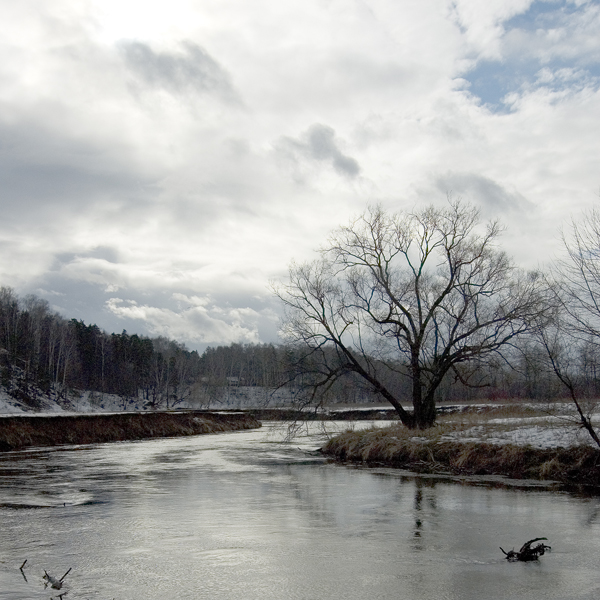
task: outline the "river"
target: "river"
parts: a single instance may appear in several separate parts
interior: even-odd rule
[[[57,599],[62,592],[65,600],[365,600],[600,599],[600,499],[535,488],[520,489],[413,476],[391,469],[361,469],[329,464],[312,452],[324,439],[314,431],[281,445],[281,430],[273,423],[259,430],[202,436],[34,450],[0,454],[0,600]],[[553,550],[534,563],[507,563],[498,547],[517,549],[530,538],[546,536]],[[71,567],[61,591],[43,587],[44,570],[59,578]]]

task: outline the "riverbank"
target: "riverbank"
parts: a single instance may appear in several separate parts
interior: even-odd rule
[[[331,438],[320,451],[338,462],[399,468],[421,473],[447,474],[457,476],[485,475],[504,476],[513,479],[531,479],[573,484],[600,486],[600,450],[586,444],[578,444],[570,447],[538,448],[527,445],[488,443],[484,437],[477,441],[451,440],[443,428],[434,428],[427,433],[410,431],[400,426],[362,431],[349,431]]]
[[[342,408],[338,409],[329,407],[331,408],[324,410],[307,410],[305,411],[293,408],[252,408],[244,409],[247,413],[262,421],[283,421],[287,422],[324,421],[353,421],[398,420],[398,416],[394,409],[380,408],[362,408],[358,409]]]
[[[8,451],[31,447],[88,444],[165,437],[185,436],[257,428],[261,426],[260,422],[250,415],[238,412],[230,412],[191,411],[189,412],[158,412],[72,415],[10,416],[0,418],[0,451]]]

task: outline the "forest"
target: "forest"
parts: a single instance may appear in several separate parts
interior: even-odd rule
[[[0,290],[0,385],[10,396],[35,410],[41,396],[46,395],[58,401],[67,399],[74,390],[116,395],[122,398],[124,409],[132,399],[142,401],[145,408],[173,408],[183,404],[202,405],[219,398],[218,390],[233,385],[276,387],[281,385],[281,364],[286,352],[272,345],[232,346],[225,348],[209,348],[201,355],[195,350],[189,351],[184,344],[162,337],[151,338],[127,333],[107,333],[94,324],[86,324],[75,319],[67,319],[51,309],[48,302],[33,295],[20,297],[10,288],[3,286]]]

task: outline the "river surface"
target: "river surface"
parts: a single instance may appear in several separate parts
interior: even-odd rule
[[[181,438],[34,450],[0,454],[0,600],[42,599],[89,600],[369,600],[600,599],[600,499],[540,489],[518,489],[411,476],[396,470],[351,468],[327,463],[312,451],[322,443],[323,437],[313,433],[281,445],[282,431],[271,423],[259,430]],[[498,547],[517,549],[530,538],[546,536],[553,550],[534,563],[507,563]],[[60,591],[44,588],[43,570],[58,578],[71,568]]]

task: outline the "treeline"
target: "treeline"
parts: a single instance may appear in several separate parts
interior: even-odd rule
[[[123,398],[123,407],[134,400],[148,408],[172,408],[182,404],[200,406],[215,405],[224,400],[224,389],[228,398],[239,387],[287,388],[289,398],[302,398],[303,389],[314,391],[312,377],[321,364],[333,364],[331,358],[293,346],[266,344],[234,344],[206,349],[202,354],[188,350],[184,344],[162,337],[151,338],[127,333],[107,333],[96,325],[65,318],[51,309],[48,302],[33,295],[19,298],[11,288],[1,287],[0,292],[0,383],[13,397],[35,408],[40,394],[64,400],[74,390],[113,394]],[[524,340],[520,347],[510,348],[510,353],[484,365],[473,365],[473,376],[468,385],[448,375],[438,390],[438,401],[506,399],[512,398],[549,399],[565,393],[556,378],[547,368],[547,361],[537,346]],[[342,378],[332,378],[331,383],[316,390],[317,398],[324,402],[355,403],[381,400],[356,376],[349,374]],[[592,396],[600,394],[600,355],[596,344],[583,345],[579,358],[579,376]],[[380,364],[389,387],[403,398],[410,398],[410,382],[403,364]],[[335,352],[333,348],[323,348],[324,353]]]
[[[353,373],[346,373],[343,377],[327,376],[328,372],[336,371],[336,349],[328,345],[316,350],[292,345],[252,345],[232,344],[207,349],[200,358],[200,371],[204,385],[225,386],[262,386],[272,388],[280,386],[289,387],[295,400],[311,406],[320,403],[347,403],[384,402],[363,379]],[[462,379],[449,372],[437,390],[437,402],[455,402],[463,400],[486,401],[517,399],[540,401],[556,399],[566,395],[564,387],[549,366],[547,356],[533,338],[523,337],[520,341],[504,349],[503,353],[483,362],[472,362],[470,369],[463,369]],[[572,365],[581,395],[600,398],[600,348],[591,340],[580,345]],[[370,358],[371,365],[387,388],[408,402],[411,395],[411,383],[407,365],[400,362],[385,362]],[[315,381],[326,382],[315,389]],[[365,358],[356,356],[359,361]]]
[[[74,390],[116,395],[122,398],[122,408],[134,403],[149,408],[172,408],[179,405],[204,406],[218,404],[224,397],[223,389],[236,388],[243,386],[277,388],[285,385],[291,365],[296,359],[292,350],[270,344],[233,345],[207,349],[203,354],[188,350],[184,344],[162,337],[149,337],[126,333],[107,333],[94,324],[88,324],[76,319],[67,319],[51,309],[48,302],[34,295],[19,297],[10,287],[0,287],[0,385],[14,398],[33,408],[37,407],[42,396],[65,401]]]

